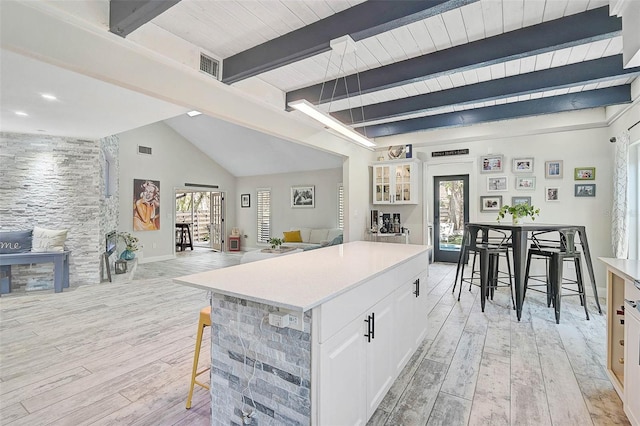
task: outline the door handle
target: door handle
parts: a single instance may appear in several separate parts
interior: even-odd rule
[[[420,279],[416,279],[414,282],[415,286],[415,291],[412,293],[417,297],[415,298],[419,297],[420,293]]]
[[[367,333],[363,335],[365,336],[363,337],[367,337],[367,342],[371,342],[371,339],[375,338],[374,337],[374,331],[373,327],[374,321],[374,314],[372,313],[372,314],[367,316],[367,317],[368,318],[363,321],[367,323]]]

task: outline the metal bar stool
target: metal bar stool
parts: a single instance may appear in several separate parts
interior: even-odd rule
[[[550,245],[548,241],[539,239],[537,234],[532,237],[533,243],[528,255],[525,279],[525,292],[529,286],[528,282],[529,278],[541,281],[535,276],[530,276],[530,263],[533,258],[544,258],[547,262],[547,274],[543,285],[546,287],[547,299],[547,305],[554,307],[556,323],[559,324],[561,303],[561,297],[568,295],[578,295],[585,311],[586,319],[589,320],[581,263],[581,252],[577,251],[575,245],[575,237],[577,230],[573,228],[558,229],[560,240],[556,245]],[[575,280],[568,279],[563,277],[563,267],[565,261],[574,261],[576,276]],[[571,292],[563,295],[563,290]],[[576,288],[571,287],[574,284]]]
[[[479,285],[481,289],[481,308],[483,313],[487,297],[493,299],[494,290],[500,286],[509,286],[514,309],[515,304],[512,281],[511,266],[508,253],[509,245],[509,238],[506,233],[496,230],[492,230],[493,234],[489,235],[490,229],[482,227],[466,225],[464,238],[459,261],[458,269],[460,277],[460,286],[458,300],[460,300],[463,282],[468,282],[470,291],[472,285]],[[469,252],[473,252],[472,272],[470,278],[464,278],[464,260]],[[499,271],[499,260],[501,255],[505,255],[508,272]],[[476,258],[480,254],[480,270],[475,270]],[[458,272],[455,279],[457,283]],[[503,280],[506,276],[508,281]],[[480,284],[476,283],[479,278]],[[456,283],[454,283],[454,292]]]
[[[186,404],[186,409],[190,409],[191,405],[194,388],[196,384],[208,390],[211,389],[209,385],[200,382],[196,380],[198,376],[210,370],[210,366],[198,372],[197,370],[203,334],[204,328],[211,325],[211,307],[209,306],[204,308],[200,311],[198,328],[195,349],[191,380],[190,387]]]

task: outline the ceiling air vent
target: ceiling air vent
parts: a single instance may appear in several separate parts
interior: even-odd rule
[[[151,155],[152,153],[152,148],[138,145],[138,153],[140,154]]]
[[[219,61],[216,60],[206,55],[201,53],[200,56],[200,70],[218,79],[219,71]]]

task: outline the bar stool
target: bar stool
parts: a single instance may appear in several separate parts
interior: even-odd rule
[[[200,382],[196,380],[198,376],[210,370],[210,367],[209,367],[197,372],[198,363],[204,328],[211,325],[211,305],[200,310],[198,329],[195,349],[191,380],[190,387],[186,404],[186,409],[190,409],[195,384],[198,385],[208,390],[210,389],[209,385]]]
[[[529,278],[537,279],[529,276],[531,259],[535,257],[544,258],[547,262],[547,272],[545,285],[547,289],[547,306],[554,305],[556,323],[559,324],[561,303],[561,297],[571,295],[578,295],[580,298],[580,302],[585,311],[586,319],[589,320],[589,315],[587,305],[581,266],[581,252],[577,251],[575,245],[575,240],[576,228],[564,228],[557,231],[560,233],[560,242],[555,246],[544,244],[540,244],[540,240],[534,236],[532,246],[529,250],[529,254],[527,260],[525,280],[525,293],[528,287],[528,282]],[[571,280],[563,277],[563,267],[565,261],[573,261],[575,266],[576,276],[576,280]],[[562,295],[563,290],[571,293]],[[576,288],[569,287],[574,284]]]
[[[176,248],[182,251],[184,251],[187,247],[193,250],[193,246],[191,233],[189,223],[176,223]]]
[[[509,238],[504,232],[497,230],[491,230],[495,233],[490,237],[488,228],[466,225],[464,242],[462,246],[453,291],[454,293],[459,274],[460,277],[460,286],[458,300],[460,300],[463,282],[468,282],[470,291],[472,285],[479,285],[481,289],[481,309],[483,313],[487,297],[493,299],[495,289],[500,286],[509,286],[511,295],[512,303],[515,310],[515,302],[513,292],[511,265],[508,254],[509,244]],[[468,279],[464,278],[464,259],[468,257],[469,252],[473,252],[473,258],[471,275]],[[506,259],[508,272],[499,271],[499,260],[503,254]],[[480,253],[480,270],[476,270],[476,257]],[[503,281],[506,276],[509,281]],[[479,279],[481,283],[474,282]]]

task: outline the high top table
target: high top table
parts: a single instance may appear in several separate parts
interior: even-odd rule
[[[467,227],[474,226],[511,232],[514,267],[513,271],[514,275],[516,311],[518,322],[521,318],[524,295],[524,289],[526,264],[529,232],[536,231],[558,231],[561,229],[573,229],[577,230],[583,250],[584,256],[592,287],[599,313],[602,314],[602,310],[599,302],[594,271],[591,258],[585,227],[580,225],[525,223],[517,224],[493,222],[471,222],[464,225]],[[462,242],[463,247],[466,243],[467,233],[466,231]],[[483,274],[481,279],[489,279]]]

